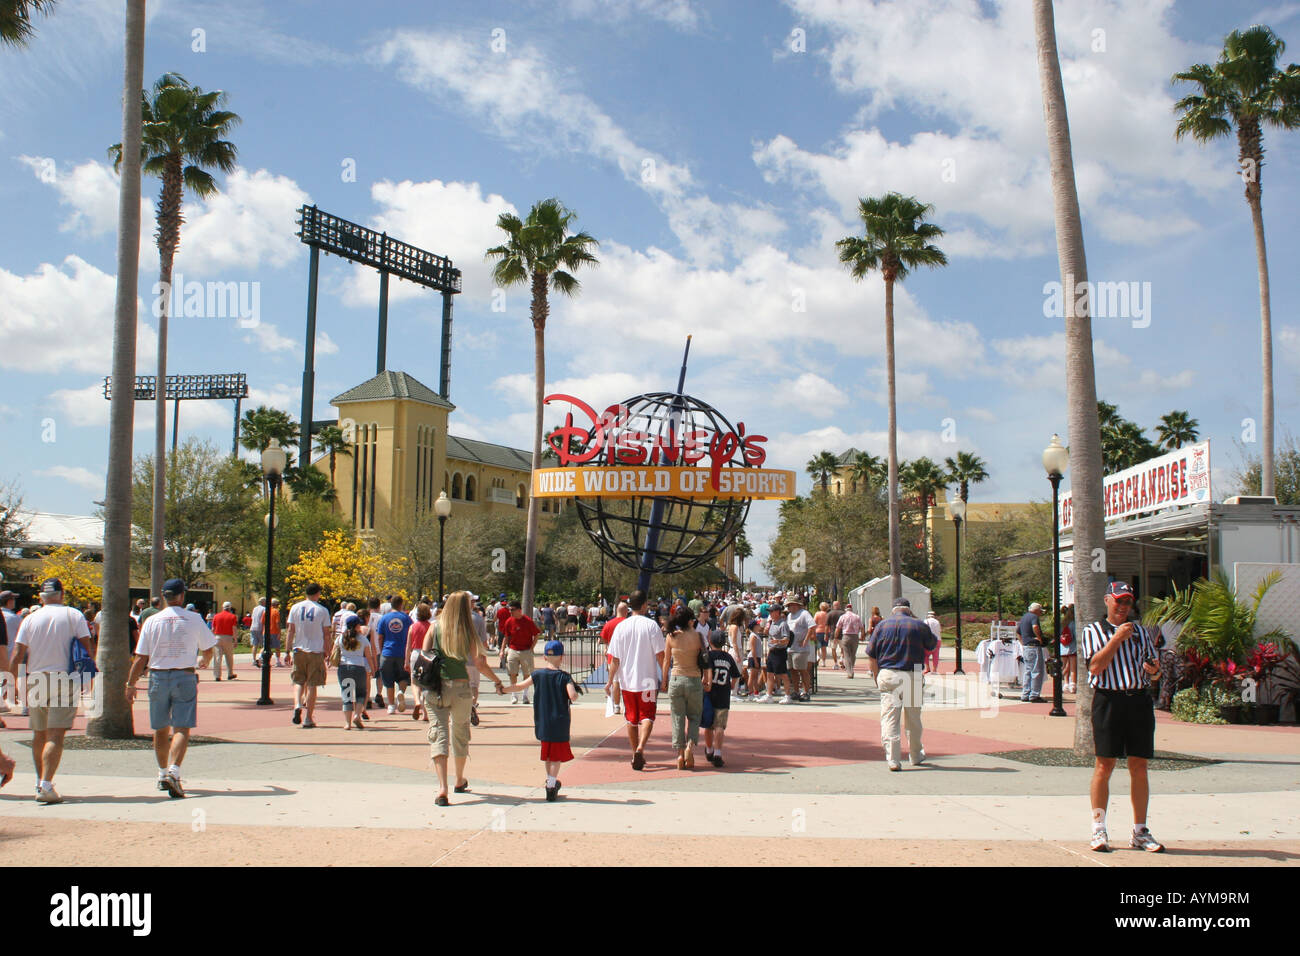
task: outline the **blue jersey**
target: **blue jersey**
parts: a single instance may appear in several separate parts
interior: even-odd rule
[[[379,621],[378,632],[382,641],[381,655],[401,658],[405,656],[408,632],[411,624],[410,619],[405,612],[393,610],[382,616]]]
[[[533,672],[535,733],[538,740],[545,742],[568,742],[570,738],[570,702],[566,687],[574,681],[567,672],[540,667]]]

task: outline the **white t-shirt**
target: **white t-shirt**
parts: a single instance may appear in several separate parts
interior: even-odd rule
[[[634,614],[618,624],[613,633],[607,653],[621,661],[617,676],[621,689],[634,692],[652,691],[659,686],[660,676],[656,655],[664,652],[666,648],[665,636],[656,621],[639,614]]]
[[[929,627],[936,638],[941,641],[942,637],[941,622],[936,618],[938,617],[927,617],[925,622]]]
[[[325,607],[314,601],[307,599],[294,604],[290,611],[287,623],[294,628],[294,639],[293,648],[315,653],[324,653],[326,638],[331,626],[331,616]]]
[[[810,650],[808,635],[809,631],[815,627],[815,621],[811,614],[805,609],[801,609],[797,614],[787,614],[786,619],[793,637],[790,647],[791,651],[797,653],[802,653]]]
[[[149,670],[161,670],[194,668],[198,653],[213,647],[218,642],[199,614],[175,606],[169,606],[146,619],[137,644],[136,654],[149,656]]]
[[[255,605],[251,613],[250,630],[261,633],[263,627],[263,621],[266,610],[265,606],[260,604]]]
[[[345,608],[341,608],[334,615],[332,620],[333,634],[335,640],[339,639],[345,631],[345,622],[347,618],[355,612],[349,611]]]
[[[27,615],[18,629],[15,644],[28,646],[28,656],[24,665],[28,673],[49,672],[67,672],[70,660],[72,641],[76,638],[90,639],[89,628],[84,614],[76,609],[57,604],[43,606]]]

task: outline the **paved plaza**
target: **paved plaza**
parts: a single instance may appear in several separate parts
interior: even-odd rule
[[[437,809],[424,722],[374,709],[366,731],[342,731],[333,673],[312,731],[292,725],[289,669],[273,669],[274,708],[256,707],[260,674],[246,654],[238,662],[239,681],[200,683],[200,726],[184,766],[187,800],[171,800],[157,790],[151,749],[67,749],[57,779],[65,804],[36,804],[25,719],[8,714],[3,748],[20,762],[18,775],[0,794],[0,851],[11,865],[483,864],[747,864],[873,865],[1270,866],[1300,862],[1300,727],[1189,726],[1157,711],[1156,749],[1221,761],[1185,770],[1152,771],[1151,827],[1170,849],[1160,856],[1122,849],[1104,856],[1087,851],[1089,769],[1036,765],[1002,755],[1071,745],[1074,720],[1048,717],[1049,706],[1002,700],[996,709],[943,705],[925,709],[927,764],[891,774],[883,761],[875,686],[864,670],[851,682],[842,672],[822,671],[822,692],[809,704],[783,706],[734,701],[722,770],[700,759],[695,771],[676,771],[665,697],[643,772],[633,771],[622,717],[606,718],[599,689],[580,699],[573,709],[573,762],[564,768],[561,800],[546,804],[530,708],[484,693],[467,769],[472,792],[451,795],[452,807]],[[1124,845],[1132,821],[1123,769],[1114,776],[1109,832]],[[137,733],[148,730],[143,694],[136,708]],[[954,699],[957,677],[939,678]]]

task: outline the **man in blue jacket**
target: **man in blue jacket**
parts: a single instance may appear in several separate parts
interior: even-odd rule
[[[893,602],[893,614],[876,626],[866,645],[868,665],[880,691],[882,742],[890,772],[901,770],[901,742],[900,719],[905,720],[909,744],[909,761],[913,767],[924,763],[921,712],[923,697],[922,673],[925,653],[936,646],[936,638],[927,624],[913,616],[908,599],[900,597]]]

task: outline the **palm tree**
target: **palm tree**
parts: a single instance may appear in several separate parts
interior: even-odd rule
[[[486,250],[485,259],[494,260],[493,278],[499,288],[528,283],[531,290],[530,316],[534,330],[535,410],[532,469],[537,470],[541,465],[545,384],[545,328],[549,313],[548,288],[568,296],[576,295],[581,285],[572,273],[584,265],[596,265],[599,261],[590,250],[599,245],[595,238],[584,232],[570,234],[569,229],[578,216],[553,197],[534,204],[524,222],[512,213],[501,213],[496,224],[507,235],[507,242]],[[529,494],[523,585],[521,602],[526,615],[531,615],[535,587],[539,510],[536,498]]]
[[[922,544],[927,560],[927,567],[932,577],[933,571],[929,539],[929,519],[931,499],[948,484],[948,476],[934,461],[927,457],[921,457],[910,462],[906,472],[904,487],[919,497],[922,513]]]
[[[166,410],[165,394],[168,315],[173,263],[183,221],[181,207],[186,187],[196,197],[205,198],[218,192],[217,182],[207,170],[213,168],[229,173],[235,168],[237,151],[224,137],[241,119],[235,114],[221,109],[227,98],[223,91],[204,92],[173,73],[166,73],[155,82],[151,93],[142,91],[142,171],[161,178],[161,186],[156,215],[157,223],[156,239],[160,255],[158,316],[157,371],[155,391],[155,454],[151,570],[151,593],[161,593],[164,553],[164,529]],[[124,159],[121,142],[108,149],[118,169]]]
[[[97,654],[101,685],[106,688],[123,688],[129,665],[129,582],[130,578],[134,396],[133,389],[113,389],[110,405],[109,444],[106,481],[103,574],[104,617]],[[113,381],[132,382],[136,369],[137,312],[141,183],[141,102],[134,92],[142,88],[145,38],[145,0],[127,0],[125,16],[125,56],[122,136],[127,154],[120,168],[116,293],[112,361]],[[133,739],[133,711],[122,693],[103,693],[100,715],[87,718],[87,736],[116,739]]]
[[[741,588],[744,588],[745,578],[743,573],[745,560],[753,555],[753,550],[743,530],[737,536],[734,541],[735,554],[739,561],[740,581]]]
[[[989,477],[984,460],[974,454],[958,451],[955,458],[949,457],[944,460],[947,471],[947,481],[959,484],[958,497],[964,502],[968,502],[969,485],[983,482]]]
[[[1270,286],[1261,203],[1264,125],[1282,129],[1300,129],[1300,66],[1292,64],[1282,71],[1277,64],[1286,44],[1267,26],[1258,25],[1228,34],[1216,65],[1197,64],[1173,76],[1174,81],[1195,83],[1201,90],[1176,102],[1174,109],[1181,114],[1174,134],[1179,140],[1188,135],[1203,143],[1236,131],[1239,162],[1253,224],[1260,295],[1262,354],[1262,495],[1274,495],[1274,426]]]
[[[337,504],[337,493],[331,481],[321,472],[310,465],[300,467],[286,468],[285,481],[295,498],[313,497],[332,505]]]
[[[1189,413],[1183,410],[1175,410],[1162,416],[1156,429],[1160,444],[1166,449],[1172,450],[1181,448],[1185,444],[1190,444],[1195,442],[1199,436],[1198,428],[1199,422],[1195,419],[1190,418]]]
[[[1090,312],[1086,298],[1067,295],[1065,313],[1067,421],[1071,450],[1073,506],[1073,554],[1093,557],[1104,545],[1102,467]],[[1035,35],[1049,153],[1059,264],[1062,284],[1076,287],[1087,280],[1087,266],[1074,170],[1068,117],[1056,40],[1052,0],[1033,0]],[[1091,564],[1080,560],[1075,566],[1075,596],[1078,621],[1096,621],[1102,616],[1103,574],[1093,571]],[[1091,690],[1084,681],[1077,699],[1075,746],[1078,753],[1092,753]]]
[[[300,432],[299,425],[284,411],[263,405],[246,411],[239,424],[239,445],[245,449],[259,454],[267,448],[273,438],[285,450],[287,458],[286,473],[294,463],[294,451],[298,443]],[[268,494],[264,477],[262,483],[263,495]]]
[[[859,213],[865,226],[865,236],[848,237],[837,242],[840,261],[846,265],[855,281],[879,270],[885,283],[885,328],[889,416],[888,484],[891,591],[894,599],[901,596],[901,551],[899,522],[896,390],[893,301],[894,283],[906,278],[910,271],[920,266],[939,267],[947,264],[946,256],[932,241],[944,235],[941,228],[924,220],[934,207],[891,191],[883,197],[860,199]]]
[[[871,488],[884,484],[887,478],[887,463],[878,457],[865,452],[858,452],[850,464],[850,477],[861,489],[865,493]]]
[[[1098,422],[1100,428],[1104,430],[1108,427],[1117,427],[1125,420],[1119,415],[1117,406],[1110,403],[1098,400],[1097,404]]]
[[[32,15],[38,13],[48,14],[54,5],[55,0],[0,0],[0,45],[24,47],[33,34]]]
[[[322,426],[316,433],[315,442],[315,450],[319,453],[329,455],[329,482],[332,489],[336,486],[336,456],[351,456],[352,452],[343,432],[339,427],[332,425]],[[333,501],[337,502],[336,494]]]
[[[839,467],[838,458],[832,452],[823,450],[806,464],[806,471],[820,483],[823,495],[828,492],[829,478]]]

